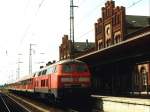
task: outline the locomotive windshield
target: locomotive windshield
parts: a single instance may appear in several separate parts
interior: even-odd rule
[[[73,71],[73,66],[69,64],[65,64],[64,66],[63,64],[63,72],[73,72],[74,70]]]
[[[63,67],[63,72],[87,72],[88,70],[87,66],[85,64],[81,64],[77,63],[75,64],[64,64]]]
[[[87,72],[88,70],[86,65],[84,64],[78,64],[76,67],[76,71],[79,72]]]

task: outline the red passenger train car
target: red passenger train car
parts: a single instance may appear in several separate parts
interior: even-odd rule
[[[91,75],[88,68],[87,64],[86,64],[83,62],[73,59],[69,59],[61,61],[60,61],[45,67],[34,73],[34,74],[24,78],[12,84],[9,84],[9,89],[15,91],[19,92],[22,91],[29,93],[29,92],[34,94],[46,97],[56,98],[60,98],[65,97],[77,95],[84,95],[84,96],[89,94],[91,83]]]

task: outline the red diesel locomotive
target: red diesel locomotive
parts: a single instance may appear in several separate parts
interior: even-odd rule
[[[89,71],[88,66],[83,62],[77,60],[71,59],[66,60],[60,61],[45,67],[36,72],[32,75],[25,77],[19,80],[12,84],[9,84],[9,89],[13,91],[18,92],[23,91],[27,93],[31,93],[42,96],[47,97],[55,98],[59,98],[66,97],[74,95],[88,95],[91,84],[91,75]]]

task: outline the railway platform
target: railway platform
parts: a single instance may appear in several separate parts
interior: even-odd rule
[[[134,98],[118,97],[107,96],[91,95],[92,99],[93,97],[93,102],[94,104],[93,105],[95,109],[96,110],[106,112],[150,112],[150,99]]]

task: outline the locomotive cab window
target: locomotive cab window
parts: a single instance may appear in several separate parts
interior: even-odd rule
[[[73,70],[73,69],[72,65],[68,64],[64,64],[63,67],[63,72],[72,72]]]
[[[87,72],[88,70],[87,66],[86,66],[83,64],[78,64],[76,67],[76,71],[79,72]]]

